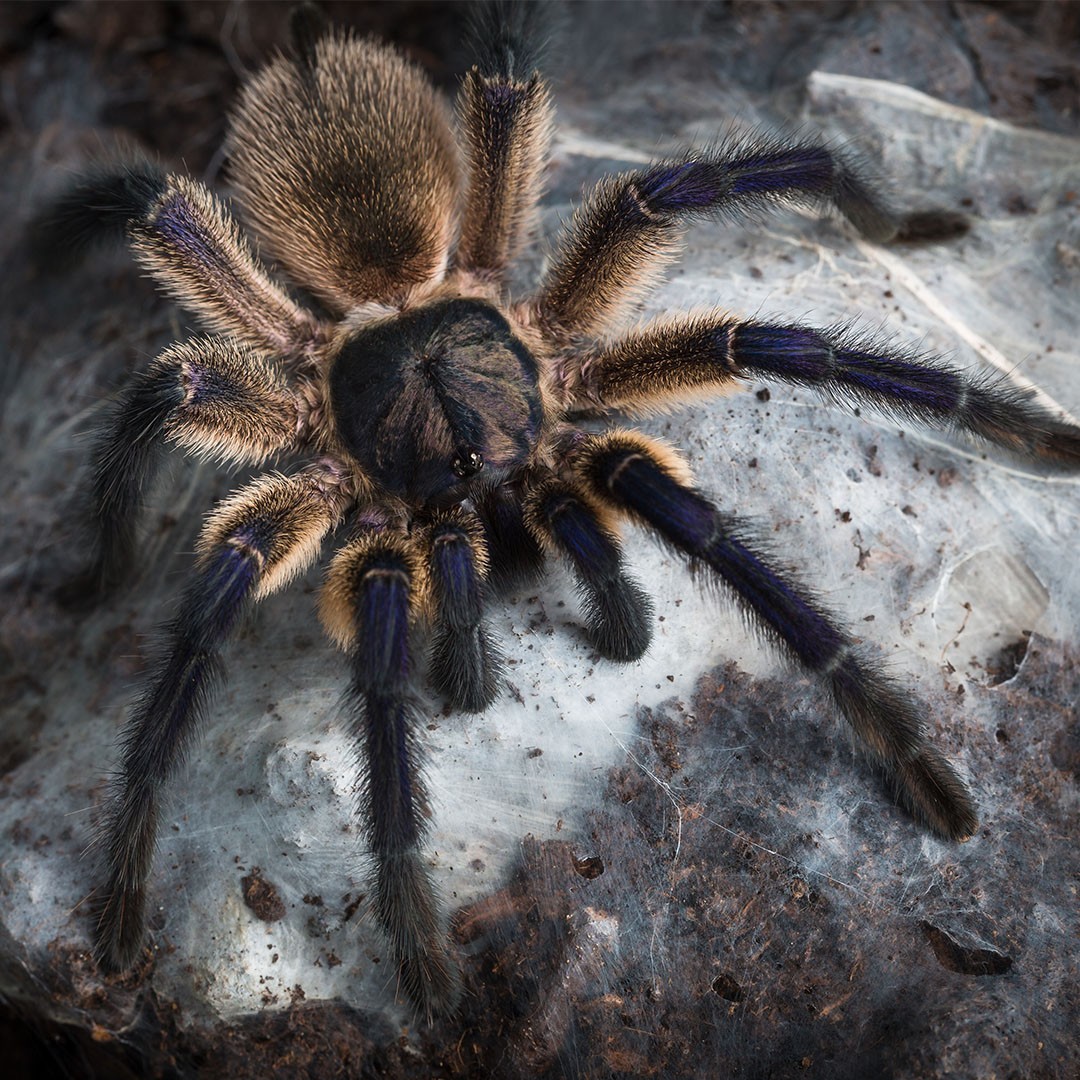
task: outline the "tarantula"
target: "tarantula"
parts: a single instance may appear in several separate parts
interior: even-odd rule
[[[895,214],[844,154],[816,140],[732,139],[603,180],[585,195],[531,296],[509,297],[506,271],[530,239],[552,137],[552,101],[537,64],[541,33],[534,7],[492,7],[474,19],[476,61],[457,94],[456,127],[427,79],[391,47],[329,27],[311,7],[294,14],[292,55],[277,57],[244,88],[228,129],[230,172],[244,220],[287,279],[310,298],[301,306],[259,259],[225,203],[195,180],[142,163],[87,174],[59,199],[43,230],[68,246],[108,232],[125,236],[142,267],[213,332],[169,346],[121,392],[91,464],[96,579],[111,585],[130,563],[142,493],[166,444],[233,465],[260,465],[284,455],[302,461],[291,472],[268,472],[220,503],[204,521],[193,572],[126,730],[102,841],[108,871],[97,928],[98,958],[113,969],[130,967],[144,941],[144,913],[161,787],[175,771],[220,667],[219,652],[247,606],[283,587],[314,562],[330,532],[342,535],[318,599],[324,628],[350,659],[346,714],[362,752],[361,812],[374,862],[374,912],[392,947],[405,994],[428,1013],[451,1008],[460,982],[423,854],[427,812],[416,747],[417,710],[410,688],[416,625],[430,628],[430,681],[457,709],[484,711],[500,691],[500,653],[483,620],[487,598],[559,555],[577,576],[587,634],[599,654],[623,663],[642,656],[651,641],[651,601],[621,565],[619,519],[644,526],[733,594],[751,623],[786,656],[817,677],[910,813],[943,838],[964,840],[978,825],[969,790],[927,738],[922,707],[802,584],[758,555],[746,525],[696,490],[680,457],[660,440],[621,426],[592,434],[575,419],[667,409],[766,376],[910,419],[951,426],[1020,454],[1080,466],[1080,431],[1000,382],[966,376],[945,363],[842,333],[736,317],[718,310],[661,318],[626,333],[619,322],[679,251],[684,221],[707,215],[741,215],[791,203],[836,210],[870,240],[939,239],[963,230],[963,219],[943,211]]]

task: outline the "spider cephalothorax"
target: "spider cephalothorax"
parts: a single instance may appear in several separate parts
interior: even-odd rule
[[[328,382],[330,407],[341,442],[368,475],[388,491],[416,505],[462,502],[469,495],[469,481],[486,469],[503,480],[527,467],[536,455],[543,419],[537,362],[496,307],[481,300],[458,297],[430,302],[362,328],[347,340],[333,359]]]
[[[113,966],[129,966],[143,943],[145,891],[155,839],[158,791],[176,767],[219,666],[218,653],[246,606],[280,588],[317,559],[325,537],[337,534],[319,604],[325,629],[350,657],[347,715],[362,752],[361,808],[375,867],[375,913],[390,940],[408,997],[430,1011],[451,1006],[458,980],[422,852],[427,814],[415,743],[418,716],[409,689],[415,626],[427,625],[433,686],[459,708],[482,711],[499,693],[500,654],[484,623],[485,600],[506,583],[536,572],[548,554],[565,558],[578,580],[588,635],[599,653],[621,662],[642,656],[650,641],[650,600],[623,570],[617,529],[621,518],[644,526],[733,593],[751,622],[789,658],[817,677],[909,811],[942,837],[964,839],[978,823],[966,786],[926,737],[923,709],[799,582],[761,557],[746,525],[693,488],[686,466],[664,442],[624,427],[593,434],[575,418],[669,408],[763,375],[914,419],[955,427],[1019,453],[1075,468],[1080,462],[1080,431],[1007,386],[851,334],[737,318],[716,309],[658,319],[626,334],[619,321],[678,249],[684,220],[697,214],[750,212],[793,201],[836,210],[872,240],[941,238],[964,228],[950,213],[893,214],[844,156],[816,141],[732,140],[603,181],[586,194],[531,295],[510,297],[506,270],[529,238],[551,137],[550,94],[536,69],[536,8],[493,7],[475,21],[479,58],[458,92],[456,139],[442,101],[419,72],[387,46],[327,28],[309,8],[295,16],[293,56],[276,58],[244,91],[229,132],[232,177],[245,220],[290,281],[318,300],[318,310],[300,305],[266,270],[225,204],[196,181],[146,165],[100,171],[74,185],[44,224],[56,243],[121,230],[144,268],[214,331],[169,347],[121,393],[92,463],[97,578],[109,584],[129,564],[141,494],[163,443],[239,465],[290,458],[292,471],[266,473],[219,504],[204,523],[192,576],[127,728],[103,842],[109,869],[98,928],[99,957]]]

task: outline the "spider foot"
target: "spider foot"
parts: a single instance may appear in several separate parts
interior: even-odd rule
[[[118,974],[129,970],[134,966],[146,942],[145,927],[145,892],[141,885],[113,888],[98,905],[93,955],[100,968],[111,974]]]
[[[400,986],[408,1001],[415,1004],[429,1022],[436,1016],[445,1016],[453,1013],[461,997],[461,973],[458,965],[445,948],[435,953],[429,946],[399,958]]]
[[[586,619],[587,635],[594,648],[605,658],[618,662],[629,662],[641,659],[651,643],[653,605],[644,590],[634,581],[622,575],[606,582],[602,595],[595,593],[583,593],[583,613]]]
[[[450,950],[430,875],[419,854],[414,850],[401,850],[381,855],[377,860],[375,913],[378,921],[386,931],[398,969],[400,989],[410,1003],[423,1012],[427,1019],[452,1012],[460,996],[461,978],[458,962]]]
[[[978,827],[978,815],[972,798],[966,786],[945,758],[931,745],[925,743],[914,757],[886,768],[887,778],[896,800],[918,821],[946,840],[965,842],[973,836]]]
[[[962,213],[939,209],[933,209],[909,214],[901,220],[892,242],[917,244],[949,241],[964,235],[970,230],[971,224],[970,219]]]
[[[467,712],[480,713],[492,704],[498,694],[502,669],[499,655],[484,627],[478,626],[465,633],[451,627],[444,627],[437,631],[432,643],[430,677],[434,687],[448,698],[453,706]]]

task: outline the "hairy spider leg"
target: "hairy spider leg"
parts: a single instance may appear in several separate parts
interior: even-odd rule
[[[64,240],[64,230],[72,230],[83,249],[92,241],[124,233],[137,259],[166,292],[199,316],[206,326],[263,351],[287,359],[302,356],[326,336],[314,317],[302,309],[268,276],[225,204],[200,183],[178,174],[168,174],[146,162],[123,169],[99,170],[77,180],[36,227],[41,248],[57,248]]]
[[[410,691],[411,656],[409,635],[414,617],[425,606],[423,560],[412,541],[392,531],[365,531],[335,555],[321,599],[321,610],[327,630],[348,650],[353,675],[345,699],[352,733],[362,749],[360,807],[375,865],[374,914],[389,939],[404,993],[431,1014],[451,1009],[459,991],[459,967],[450,953],[435,889],[422,850],[429,812],[419,767],[418,709]]]
[[[438,514],[426,533],[425,542],[434,613],[431,652],[430,678],[437,691],[446,695],[452,705],[470,712],[481,712],[493,702],[498,692],[502,668],[501,657],[484,622],[484,580],[486,576],[487,556],[481,524],[478,519],[458,507]]]
[[[96,948],[100,962],[121,970],[132,965],[143,942],[145,930],[145,888],[152,860],[157,826],[158,791],[176,770],[202,711],[222,671],[219,652],[248,604],[281,587],[316,558],[321,540],[340,517],[342,496],[328,485],[328,478],[317,466],[292,476],[266,475],[218,507],[209,518],[200,538],[197,574],[184,592],[177,616],[167,625],[145,689],[123,733],[120,764],[100,840],[107,864],[107,879],[100,904]]]
[[[935,358],[921,356],[842,330],[820,330],[793,324],[771,324],[734,318],[719,311],[655,322],[613,344],[585,355],[572,396],[581,405],[641,413],[660,410],[706,393],[732,388],[738,379],[771,378],[812,389],[830,400],[869,405],[898,418],[951,427],[1025,455],[1080,466],[1080,428],[1054,416],[1003,377],[971,376]]]
[[[587,494],[581,485],[550,477],[528,493],[525,504],[526,523],[545,547],[565,556],[573,568],[577,580],[588,638],[600,654],[612,660],[626,662],[639,659],[648,648],[652,635],[652,604],[644,590],[623,571],[620,546],[611,513]]]
[[[155,473],[163,440],[171,440],[191,451],[231,463],[259,464],[301,438],[297,404],[278,363],[310,355],[326,337],[323,328],[268,277],[225,205],[201,184],[144,162],[121,168],[101,168],[76,180],[35,225],[39,259],[55,256],[70,234],[75,255],[102,239],[125,236],[139,261],[166,291],[227,337],[201,337],[167,349],[120,392],[93,450],[89,496],[93,557],[88,571],[63,591],[71,595],[116,584],[130,564],[142,495]]]
[[[538,578],[544,570],[545,560],[543,550],[524,523],[521,492],[518,484],[496,484],[479,489],[473,496],[474,507],[483,527],[489,563],[487,577],[488,589],[495,595],[503,595]]]
[[[535,71],[544,42],[546,10],[543,4],[520,4],[501,11],[479,4],[475,9],[470,39],[478,63],[465,75],[457,98],[460,138],[469,173],[454,264],[459,269],[501,277],[508,264],[522,251],[534,224],[552,137],[554,111],[546,81]]]
[[[604,179],[594,187],[563,234],[551,265],[531,303],[541,325],[559,342],[601,334],[648,287],[681,247],[682,221],[695,215],[718,214],[735,217],[758,213],[777,204],[835,208],[871,239],[882,241],[903,237],[908,220],[890,210],[855,164],[840,153],[814,141],[787,142],[759,137],[725,140],[711,150],[690,152],[680,159],[658,162],[644,169]],[[939,210],[918,214],[920,239],[938,239],[964,231],[964,217]]]
[[[298,428],[297,402],[277,364],[253,349],[221,337],[198,337],[168,347],[143,371],[135,374],[117,396],[92,450],[89,494],[93,557],[85,582],[97,588],[113,587],[130,569],[143,495],[154,479],[165,442],[174,442],[188,451],[227,463],[259,465],[295,441]]]
[[[121,971],[133,964],[145,939],[145,889],[155,845],[160,785],[169,778],[183,754],[185,742],[221,670],[218,651],[239,618],[260,574],[256,555],[229,546],[216,553],[186,590],[177,616],[168,629],[169,648],[159,660],[125,732],[115,794],[110,805],[104,839],[108,873],[97,929],[98,961]]]
[[[651,527],[697,566],[704,566],[733,591],[744,610],[771,641],[825,684],[841,712],[882,768],[897,798],[916,818],[947,839],[960,840],[969,837],[977,826],[977,816],[968,790],[942,755],[927,740],[922,714],[908,691],[888,676],[875,661],[862,654],[850,637],[804,587],[777,573],[740,539],[746,528],[735,517],[722,513],[684,480],[671,450],[635,431],[616,431],[587,439],[578,452],[575,469],[596,497]]]

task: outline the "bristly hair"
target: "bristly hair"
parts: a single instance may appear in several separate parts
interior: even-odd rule
[[[465,41],[482,76],[527,81],[545,60],[550,42],[558,35],[560,21],[555,5],[547,0],[481,0],[472,6],[467,23]]]

